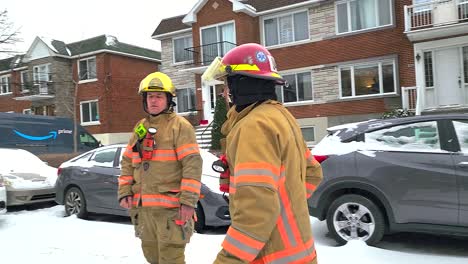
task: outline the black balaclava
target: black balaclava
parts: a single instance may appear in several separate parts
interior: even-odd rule
[[[169,93],[166,92],[167,104],[167,108],[158,114],[154,115],[155,114],[150,114],[147,110],[147,92],[145,92],[142,94],[142,98],[144,111],[152,116],[157,116],[160,114],[165,113],[172,112],[174,107],[176,106],[176,104],[173,100],[173,95]]]
[[[233,104],[236,105],[236,110],[238,113],[250,105],[257,102],[262,102],[270,99],[277,100],[277,96],[275,92],[275,88],[276,84],[274,80],[259,79],[247,76],[239,75],[227,76],[227,81],[230,92],[232,99]]]

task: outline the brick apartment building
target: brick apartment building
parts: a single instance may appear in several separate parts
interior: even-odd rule
[[[425,83],[432,73],[428,69],[433,61],[420,58],[428,45],[411,42],[437,38],[448,46],[456,44],[458,63],[461,84],[468,88],[468,47],[466,24],[452,31],[443,31],[447,24],[425,23],[414,24],[416,18],[424,13],[426,18],[435,15],[436,1],[421,0],[417,1],[407,0],[283,0],[279,1],[261,0],[199,0],[187,14],[162,20],[152,35],[154,39],[161,41],[162,53],[161,69],[172,77],[178,90],[178,110],[181,115],[190,115],[195,109],[200,120],[212,121],[216,95],[224,88],[222,83],[201,84],[200,76],[215,56],[221,56],[237,45],[252,42],[260,43],[268,48],[276,60],[280,73],[288,80],[290,87],[277,89],[278,97],[297,119],[309,144],[313,145],[325,135],[327,127],[345,123],[381,117],[384,112],[401,107],[416,108],[416,95],[420,90],[429,89]],[[451,0],[453,10],[458,10],[459,14],[453,24],[463,24],[468,0]],[[439,109],[448,103],[425,104],[422,95],[417,104],[421,110]],[[464,101],[458,102],[457,107],[468,104],[467,93],[463,88]],[[444,94],[440,85],[432,87],[432,91]],[[411,37],[422,29],[423,36]],[[436,31],[440,34],[435,36],[429,31]],[[443,63],[439,68],[444,69]]]
[[[36,37],[26,54],[0,60],[0,112],[10,112],[56,116],[73,117],[74,98],[76,98],[76,111],[80,124],[105,144],[127,141],[136,121],[144,116],[141,99],[137,94],[139,82],[148,74],[158,70],[161,59],[160,52],[139,47],[120,42],[114,36],[103,35],[69,44],[59,41]],[[77,89],[75,97],[75,86]]]

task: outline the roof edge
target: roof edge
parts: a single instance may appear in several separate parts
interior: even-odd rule
[[[147,60],[149,61],[162,62],[162,59],[157,59],[139,55],[137,55],[129,53],[122,52],[110,50],[108,49],[100,49],[102,50],[98,50],[86,53],[76,55],[69,57],[72,59],[77,59],[82,58],[88,56],[95,55],[101,53],[109,53],[129,57]]]
[[[157,35],[153,35],[152,38],[156,40],[161,40],[163,39],[171,36],[176,35],[183,33],[190,32],[192,31],[192,28],[186,28],[181,30],[170,32]]]

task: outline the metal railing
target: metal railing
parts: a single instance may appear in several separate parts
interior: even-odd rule
[[[402,108],[411,111],[416,112],[418,101],[418,94],[417,87],[402,87]]]
[[[408,32],[414,30],[422,29],[463,22],[468,22],[468,0],[434,0],[430,2],[406,6],[404,6],[405,24],[405,31]]]
[[[193,63],[200,66],[204,65],[208,65],[218,56],[222,57],[230,50],[237,46],[237,44],[226,41],[221,41],[223,42],[219,42],[186,48],[184,50],[188,52],[192,53]],[[186,55],[189,56],[191,55]]]

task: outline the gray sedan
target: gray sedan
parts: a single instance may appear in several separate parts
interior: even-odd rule
[[[89,212],[128,216],[128,211],[120,206],[117,199],[118,181],[118,177],[120,174],[120,163],[123,152],[126,146],[121,144],[102,147],[85,153],[73,159],[62,164],[59,168],[58,176],[56,187],[56,202],[65,206],[65,211],[67,215],[71,215],[75,214],[80,218],[86,218]],[[195,226],[196,231],[200,233],[203,232],[206,226],[226,226],[230,225],[230,219],[227,201],[221,194],[203,184],[206,181],[218,180],[209,175],[203,175],[202,182],[201,194],[203,198],[199,201],[196,211],[198,220]],[[213,155],[205,152],[201,155],[205,159],[205,155]]]
[[[322,164],[324,179],[309,200],[310,214],[321,220],[326,219],[330,233],[340,245],[350,240],[361,240],[372,245],[378,243],[384,234],[398,231],[468,235],[468,114],[423,116],[386,120],[375,120],[329,129],[329,136],[324,139],[311,151]]]

